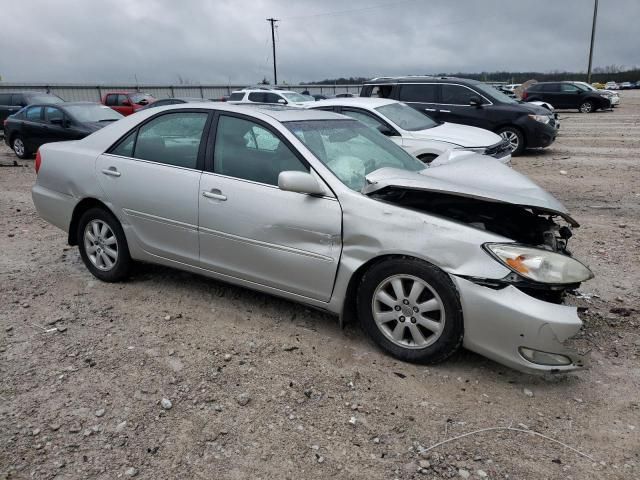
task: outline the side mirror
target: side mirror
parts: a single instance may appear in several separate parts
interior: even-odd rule
[[[386,136],[395,136],[395,132],[390,129],[386,126],[385,125],[381,125],[377,127],[377,130],[381,133]]]
[[[281,98],[277,100],[277,103],[280,104],[287,104],[287,101],[284,99]]]
[[[478,97],[472,97],[469,102],[470,106],[481,107],[482,105],[482,100]]]
[[[282,171],[278,177],[278,186],[281,190],[314,195],[323,195],[326,193],[314,176],[309,173],[298,171]]]
[[[140,105],[147,105],[149,103],[147,99],[142,99],[138,102],[136,102]]]

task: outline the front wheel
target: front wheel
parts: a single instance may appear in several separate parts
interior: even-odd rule
[[[594,104],[590,101],[584,101],[579,107],[580,114],[581,113],[590,113],[594,111]]]
[[[116,282],[126,278],[130,270],[131,260],[125,235],[119,222],[112,213],[100,208],[91,208],[84,213],[79,222],[77,234],[77,241],[82,259],[89,271],[97,278],[106,282]]]
[[[11,142],[11,146],[16,155],[21,159],[25,159],[29,158],[31,154],[27,148],[24,141],[22,137],[18,135],[16,135]]]
[[[373,266],[365,274],[359,287],[357,296],[358,314],[363,328],[376,344],[384,350],[400,360],[417,363],[435,363],[443,361],[455,352],[461,346],[463,335],[463,317],[456,289],[448,275],[435,267],[416,259],[394,259],[384,261]]]
[[[511,149],[512,156],[516,156],[521,154],[524,150],[525,146],[524,137],[522,133],[518,128],[512,127],[504,127],[496,132],[504,139],[508,141]]]

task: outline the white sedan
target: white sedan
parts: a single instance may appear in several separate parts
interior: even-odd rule
[[[436,122],[425,114],[417,111],[404,103],[389,99],[362,97],[340,98],[324,100],[313,103],[308,108],[336,112],[358,120],[368,126],[381,132],[411,154],[426,163],[440,164],[450,161],[464,153],[473,152],[491,156],[503,163],[509,163],[511,159],[511,150],[508,142],[493,132],[476,127],[444,122]],[[437,160],[434,159],[444,154],[448,154]]]

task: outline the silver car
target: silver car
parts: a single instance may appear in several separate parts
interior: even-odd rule
[[[36,157],[37,180],[31,194],[41,217],[68,233],[68,244],[77,245],[88,270],[100,280],[112,282],[126,278],[133,260],[158,263],[288,298],[338,315],[341,322],[358,318],[363,328],[381,348],[403,361],[427,363],[442,361],[462,346],[517,369],[530,372],[565,372],[585,365],[585,358],[564,343],[582,328],[576,308],[560,304],[564,292],[593,277],[589,269],[569,255],[566,244],[576,223],[558,201],[527,178],[491,158],[475,154],[454,163],[429,168],[380,133],[351,118],[330,112],[266,106],[258,107],[212,103],[160,107],[131,115],[81,140],[43,145]]]

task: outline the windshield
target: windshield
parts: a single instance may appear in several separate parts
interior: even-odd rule
[[[305,102],[314,101],[314,99],[310,97],[294,92],[289,92],[291,93],[282,93],[282,97],[283,95],[288,101],[293,102]]]
[[[141,101],[146,100],[148,104],[149,103],[154,99],[154,97],[148,94],[140,93],[136,94],[131,94],[130,97],[131,101],[137,104],[139,104]]]
[[[57,96],[53,95],[36,95],[28,97],[29,103],[34,104],[40,103],[45,104],[53,104],[64,103],[64,100]]]
[[[472,86],[490,99],[503,103],[507,103],[511,104],[518,103],[518,101],[512,98],[495,88],[491,86],[485,84],[479,83]]]
[[[81,123],[92,122],[100,122],[115,121],[123,118],[123,115],[112,109],[106,106],[95,104],[88,104],[84,105],[72,105],[66,107],[67,112],[76,120]]]
[[[415,172],[426,168],[423,163],[410,155],[386,137],[357,121],[353,120],[323,120],[311,121],[285,122],[286,127],[297,136],[314,155],[332,171],[334,175],[350,188],[360,192],[366,183],[365,176],[374,171],[384,167],[392,167]]]
[[[387,105],[375,108],[375,110],[379,112],[389,120],[402,129],[409,131],[418,131],[432,128],[439,125],[429,117],[413,108],[403,103],[393,103]]]

